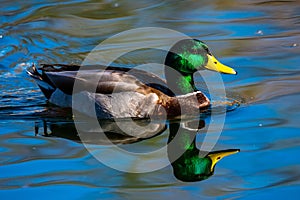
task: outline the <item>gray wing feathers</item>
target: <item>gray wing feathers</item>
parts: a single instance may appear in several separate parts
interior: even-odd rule
[[[83,91],[74,95],[73,96],[73,109],[77,110],[79,113],[83,113],[91,117],[103,118],[107,119],[124,118],[147,118],[158,110],[160,105],[157,104],[158,97],[154,94],[145,95],[135,92],[127,92],[108,94],[110,95],[92,93],[85,91]],[[144,105],[143,102],[148,102]]]
[[[72,94],[75,80],[76,80],[76,88],[82,91],[85,90],[92,92],[96,90],[96,93],[110,94],[116,92],[134,91],[148,83],[154,83],[165,86],[166,84],[163,80],[156,76],[145,72],[141,73],[140,70],[133,70],[129,72],[112,70],[101,71],[97,70],[82,70],[78,72],[74,71],[50,72],[46,72],[48,77],[55,86],[67,94]]]

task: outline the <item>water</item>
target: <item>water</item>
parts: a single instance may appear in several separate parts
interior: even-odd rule
[[[298,154],[299,150],[299,103],[300,98],[299,47],[300,7],[298,1],[221,1],[217,0],[203,1],[100,1],[46,1],[42,3],[34,0],[21,2],[11,1],[1,1],[0,50],[0,148],[1,154],[0,179],[1,197],[6,197],[11,199],[39,197],[45,199],[142,199],[183,199],[280,199],[284,198],[296,199],[299,194],[300,175]],[[229,96],[243,100],[242,106],[227,114],[225,126],[214,150],[238,149],[242,151],[224,159],[217,164],[214,175],[203,181],[189,183],[178,180],[174,175],[172,166],[148,173],[135,174],[117,171],[98,162],[77,139],[71,126],[70,117],[58,109],[47,104],[42,94],[25,72],[25,68],[34,63],[69,63],[80,64],[87,54],[98,44],[105,39],[121,31],[147,26],[155,26],[173,29],[206,42],[219,59],[238,70],[238,76],[222,75]],[[168,140],[167,130],[157,136],[134,144],[121,145],[122,149],[133,148],[137,151],[147,151],[162,147]],[[150,58],[144,55],[124,61],[124,65],[144,63]],[[44,137],[43,120],[48,124],[48,137]],[[196,141],[199,147],[203,136],[199,135]],[[202,87],[200,81],[196,85]],[[52,129],[60,124],[60,128]],[[34,133],[38,127],[38,135]]]

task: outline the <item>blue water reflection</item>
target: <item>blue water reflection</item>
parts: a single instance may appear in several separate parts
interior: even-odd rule
[[[39,197],[45,199],[125,199],[168,199],[283,199],[295,199],[299,193],[300,176],[299,171],[299,109],[300,92],[299,61],[299,35],[300,9],[298,1],[247,1],[235,0],[230,2],[217,0],[193,1],[105,1],[72,1],[62,2],[54,0],[39,2],[33,0],[21,1],[1,1],[0,16],[0,122],[0,197],[11,199]],[[43,137],[43,127],[40,125],[39,134],[35,136],[35,122],[42,126],[44,118],[56,123],[66,120],[65,113],[49,105],[37,87],[25,73],[25,68],[34,63],[71,63],[80,64],[85,57],[95,46],[108,37],[125,30],[146,26],[154,26],[170,28],[206,42],[221,61],[235,67],[239,73],[236,77],[222,75],[229,97],[243,100],[242,106],[233,111],[227,113],[225,127],[214,150],[219,150],[235,148],[242,149],[240,153],[226,158],[218,163],[213,176],[201,182],[187,183],[174,178],[172,165],[151,173],[139,174],[124,173],[111,169],[100,163],[88,153],[80,142],[61,137]],[[148,150],[163,146],[168,141],[168,134],[164,132],[156,137],[129,145],[123,148],[135,148],[139,150]],[[134,65],[150,60],[152,56],[143,55],[130,60],[124,65]],[[195,142],[200,147],[203,137],[200,130]],[[201,88],[200,77],[196,85]],[[51,133],[50,127],[47,131]]]

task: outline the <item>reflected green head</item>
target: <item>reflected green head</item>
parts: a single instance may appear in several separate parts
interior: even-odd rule
[[[192,149],[188,149],[179,159],[172,163],[172,166],[174,171],[174,175],[180,180],[187,182],[199,181],[204,180],[208,178],[213,175],[216,163],[220,161],[221,159],[225,157],[239,152],[241,150],[237,149],[230,149],[218,151],[210,152],[207,156],[203,157],[199,157],[199,150],[196,149],[195,145],[192,145],[195,147]]]
[[[213,173],[213,171],[211,171],[212,162],[210,158],[204,157],[206,158],[200,158],[197,156],[199,155],[186,159],[182,162],[180,162],[180,160],[175,161],[172,165],[174,170],[174,174],[177,179],[187,182],[199,181],[204,180],[210,177]]]

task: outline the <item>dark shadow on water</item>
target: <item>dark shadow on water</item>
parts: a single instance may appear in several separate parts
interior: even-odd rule
[[[49,137],[56,137],[68,139],[78,142],[82,142],[92,144],[102,145],[119,144],[129,144],[137,142],[142,140],[151,138],[160,134],[164,132],[167,128],[166,124],[158,123],[151,123],[151,126],[148,128],[141,129],[150,123],[148,120],[137,120],[133,122],[140,128],[135,130],[132,126],[132,121],[126,120],[118,121],[118,122],[111,120],[99,120],[99,127],[93,128],[93,125],[88,121],[76,122],[81,124],[77,128],[73,120],[63,121],[55,121],[52,119],[43,119],[45,120],[35,122],[35,131],[36,135],[40,133],[44,136]],[[122,128],[119,127],[118,123],[122,123]],[[81,127],[79,135],[78,131]],[[98,129],[101,127],[101,130]],[[84,130],[81,128],[85,128]]]

